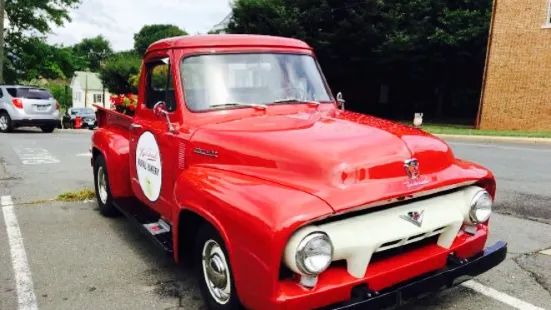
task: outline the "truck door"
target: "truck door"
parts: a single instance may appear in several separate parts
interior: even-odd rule
[[[148,58],[144,62],[144,75],[141,79],[139,106],[134,117],[134,121],[130,126],[130,170],[132,186],[136,197],[156,211],[166,220],[171,221],[172,195],[174,180],[175,163],[177,163],[178,150],[176,146],[177,132],[169,130],[169,124],[179,124],[180,116],[174,93],[174,87],[168,54]],[[160,115],[156,113],[162,110],[167,113]]]

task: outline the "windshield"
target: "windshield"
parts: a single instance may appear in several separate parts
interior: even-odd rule
[[[70,115],[90,114],[95,114],[95,111],[93,109],[87,108],[72,108],[70,113],[72,114]]]
[[[192,56],[183,59],[181,69],[186,104],[190,110],[198,111],[252,104],[272,104],[293,103],[293,100],[326,102],[331,100],[315,60],[312,56],[306,55],[265,53],[250,54],[225,54]]]

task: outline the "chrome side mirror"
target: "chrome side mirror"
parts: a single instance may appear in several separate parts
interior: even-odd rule
[[[342,92],[339,92],[337,95],[336,100],[337,98],[337,104],[340,109],[343,110],[345,109],[345,100],[343,98]]]
[[[173,133],[175,131],[170,120],[168,111],[166,109],[166,103],[162,101],[159,101],[154,105],[153,110],[155,116],[160,117],[164,114],[165,118],[168,128],[169,132]]]

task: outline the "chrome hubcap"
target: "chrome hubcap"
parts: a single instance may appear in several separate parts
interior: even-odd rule
[[[5,115],[1,115],[3,116],[0,116],[0,129],[2,130],[6,130],[8,126],[8,121]]]
[[[213,298],[220,304],[224,304],[228,302],[231,292],[231,284],[228,264],[224,254],[221,248],[215,240],[209,240],[204,245],[202,255],[202,264],[205,281]]]
[[[108,197],[106,184],[105,173],[103,167],[100,167],[98,170],[97,183],[98,181],[98,189],[101,202],[104,204],[107,202],[107,195]]]

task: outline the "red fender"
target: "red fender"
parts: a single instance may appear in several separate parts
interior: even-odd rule
[[[324,202],[315,196],[277,184],[260,179],[226,171],[201,167],[194,167],[186,170],[176,181],[174,192],[175,201],[180,209],[174,211],[190,210],[201,216],[217,228],[226,244],[237,290],[241,301],[246,307],[256,309],[265,308],[267,300],[272,300],[276,297],[280,264],[285,245],[288,239],[297,228],[311,221],[317,220],[332,213],[332,209]],[[177,232],[179,228],[175,227],[173,231]]]
[[[134,195],[131,187],[129,163],[129,145],[128,132],[114,128],[110,128],[106,130],[102,128],[98,128],[94,133],[92,137],[92,145],[93,153],[98,152],[103,155],[107,165],[109,182],[112,195],[116,198],[125,197],[129,197]]]

